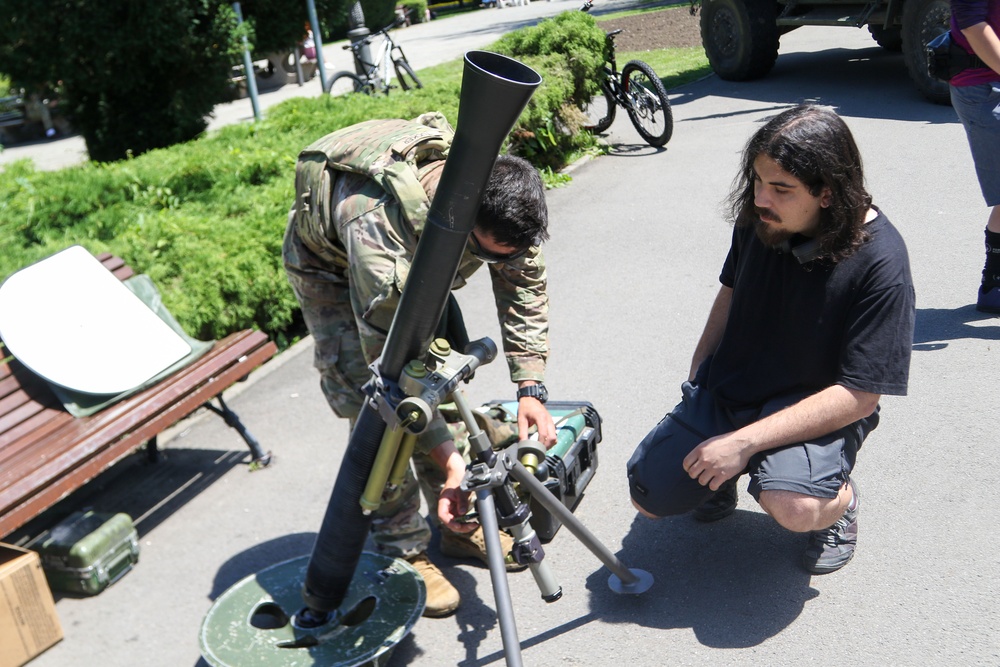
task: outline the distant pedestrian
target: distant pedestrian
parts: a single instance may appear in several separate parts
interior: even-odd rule
[[[950,91],[952,104],[965,129],[975,165],[982,194],[991,211],[988,217],[985,233],[986,259],[977,301],[977,311],[1000,313],[1000,0],[951,0],[951,39],[967,52],[976,55],[981,62],[959,73],[950,80]]]
[[[303,56],[310,61],[317,61],[317,55],[314,36],[308,21],[305,25],[305,36],[301,44]]]

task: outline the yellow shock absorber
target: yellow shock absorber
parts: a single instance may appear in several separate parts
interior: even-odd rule
[[[364,513],[369,514],[378,509],[382,501],[382,496],[399,448],[404,432],[401,427],[387,428],[384,433],[363,494],[360,500],[360,504]]]
[[[387,495],[386,500],[395,500],[401,493],[410,459],[412,457],[417,437],[416,435],[408,433],[404,434],[389,476],[389,485],[390,491]]]

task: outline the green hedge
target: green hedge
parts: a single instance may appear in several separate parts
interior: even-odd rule
[[[512,135],[512,151],[523,155],[541,167],[557,168],[563,166],[568,154],[595,145],[594,137],[580,129],[584,119],[580,109],[599,89],[599,80],[604,61],[605,35],[588,13],[568,11],[533,26],[507,34],[492,46],[493,50],[514,57],[544,74],[542,84],[533,96]]]
[[[121,256],[139,272],[148,273],[160,288],[166,305],[190,334],[202,339],[219,338],[240,328],[259,327],[284,347],[302,332],[297,305],[286,280],[281,261],[281,243],[289,209],[294,197],[294,170],[298,150],[331,131],[371,118],[392,117],[411,118],[429,110],[440,110],[453,123],[457,122],[461,65],[457,61],[420,72],[426,88],[403,94],[373,97],[354,95],[342,97],[294,98],[270,109],[264,121],[229,126],[202,138],[114,163],[92,163],[55,172],[36,172],[29,162],[16,162],[5,169],[0,187],[0,277],[76,243],[96,254],[107,250]],[[587,83],[580,64],[563,53],[541,55],[541,47],[530,46],[539,53],[522,58],[539,69],[545,82],[517,125],[512,149],[526,150],[525,136],[548,122],[564,123],[563,107],[571,106]],[[576,39],[576,30],[594,28],[572,18],[574,27],[559,43],[589,44],[588,39]],[[557,164],[558,151],[549,150],[531,157],[540,165]],[[534,38],[511,46],[509,38],[501,47],[516,50],[535,43]],[[566,19],[556,19],[546,29],[566,30]],[[582,45],[565,49],[582,57]]]

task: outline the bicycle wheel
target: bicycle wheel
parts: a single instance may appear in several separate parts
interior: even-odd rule
[[[340,71],[333,74],[328,81],[327,89],[331,96],[338,96],[350,93],[359,93],[372,94],[372,87],[355,74],[347,71]]]
[[[414,72],[409,63],[403,59],[396,59],[393,62],[397,77],[401,86],[404,91],[414,89],[418,89],[423,87],[421,82]]]
[[[642,138],[651,146],[660,147],[667,143],[672,135],[673,119],[666,91],[661,81],[649,65],[640,61],[629,61],[622,70],[622,76],[624,92],[629,104],[626,108],[633,125]]]
[[[602,94],[594,96],[583,110],[583,112],[587,119],[587,123],[582,128],[597,135],[607,130],[615,119],[617,105],[615,99],[606,85],[602,85]]]

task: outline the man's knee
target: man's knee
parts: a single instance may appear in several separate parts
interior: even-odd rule
[[[628,473],[631,499],[634,506],[644,515],[651,518],[658,518],[683,514],[691,511],[705,500],[712,495],[711,491],[691,479],[678,465],[674,475],[656,473],[651,475],[649,470],[643,471],[641,464],[629,466]]]
[[[648,518],[653,519],[659,519],[664,517],[661,515],[655,514],[647,510],[638,503],[634,496],[631,500],[634,507],[639,513]]]
[[[836,502],[836,498],[821,498],[793,492],[780,490],[761,491],[759,501],[762,508],[780,525],[788,530],[795,532],[807,532],[818,529],[827,508],[831,502]]]
[[[320,384],[322,392],[334,413],[340,417],[352,420],[352,430],[353,422],[357,420],[363,405],[364,397],[358,387],[354,386],[344,378],[342,374],[331,368],[320,372]]]

